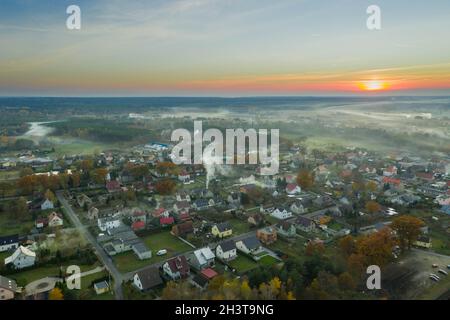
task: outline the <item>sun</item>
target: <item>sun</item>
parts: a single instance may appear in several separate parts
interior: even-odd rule
[[[360,89],[366,91],[378,91],[383,90],[387,88],[387,83],[383,81],[379,80],[370,80],[368,81],[364,81],[359,84]]]

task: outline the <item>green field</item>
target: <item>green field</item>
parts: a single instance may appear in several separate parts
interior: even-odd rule
[[[34,221],[30,220],[23,222],[18,222],[11,219],[10,219],[6,213],[2,213],[4,214],[0,214],[0,235],[5,236],[7,235],[20,234],[28,233],[34,226]]]
[[[247,272],[258,267],[258,263],[246,256],[242,255],[238,255],[238,257],[230,262],[228,264],[233,268],[240,274],[246,273]]]
[[[231,226],[233,231],[233,235],[237,235],[249,232],[250,230],[249,225],[247,222],[237,219],[232,219],[227,222],[229,222]]]
[[[157,262],[163,261],[169,258],[187,251],[193,250],[193,248],[184,243],[167,231],[147,236],[143,238],[144,243],[152,250],[152,259],[139,260],[134,253],[131,251],[114,256],[113,259],[118,269],[122,272],[130,272]],[[162,256],[157,256],[156,252],[162,249],[167,249],[167,254]]]
[[[5,180],[14,180],[19,178],[20,176],[20,172],[17,170],[13,170],[15,171],[0,171],[0,181]]]
[[[271,256],[266,256],[262,258],[257,262],[261,265],[268,266],[270,266],[279,263],[280,263],[280,261]]]

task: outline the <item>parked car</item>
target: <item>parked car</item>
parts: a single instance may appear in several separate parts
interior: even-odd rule
[[[432,265],[433,268],[437,268],[438,266],[439,265],[435,263],[433,264]]]
[[[439,269],[438,272],[444,275],[448,275],[448,272],[442,269]]]
[[[440,280],[440,277],[437,275],[432,273],[432,274],[429,275],[432,276],[436,278],[438,279],[436,280]]]
[[[167,250],[166,249],[162,249],[156,252],[158,253],[155,253],[159,256],[161,256],[167,254]]]

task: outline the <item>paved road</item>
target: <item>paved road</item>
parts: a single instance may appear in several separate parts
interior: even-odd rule
[[[123,300],[122,281],[124,280],[122,275],[117,269],[113,263],[111,259],[100,246],[92,235],[87,229],[81,222],[78,217],[73,210],[71,206],[61,192],[57,192],[56,195],[59,201],[64,208],[66,213],[74,226],[78,229],[91,244],[95,250],[98,257],[102,263],[103,263],[110,273],[114,280],[114,288],[115,296],[117,300]]]

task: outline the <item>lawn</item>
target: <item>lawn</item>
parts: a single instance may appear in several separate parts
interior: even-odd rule
[[[268,266],[270,266],[279,263],[280,263],[280,261],[271,256],[266,256],[262,258],[257,262],[261,265]]]
[[[163,261],[169,258],[187,251],[194,250],[192,248],[166,231],[159,233],[150,235],[143,238],[144,243],[152,250],[152,259],[139,260],[134,253],[131,251],[114,256],[113,259],[118,269],[122,272],[130,272],[157,262]],[[162,249],[167,249],[167,254],[162,256],[157,256],[156,252]]]
[[[303,239],[297,239],[295,242],[291,243],[280,239],[274,243],[268,246],[271,250],[273,250],[280,251],[289,256],[300,258],[298,257],[302,257],[303,253],[305,240]]]
[[[34,226],[34,222],[31,220],[24,221],[20,222],[15,221],[9,218],[7,214],[3,213],[4,214],[0,214],[0,235],[3,236],[11,235],[16,234],[24,234],[29,232]]]
[[[20,272],[20,271],[16,273],[8,275],[9,278],[16,280],[19,284],[24,285],[36,280],[47,277],[58,277],[60,273],[59,272],[59,266],[43,266],[36,268]],[[96,267],[98,265],[94,264],[95,265],[81,265],[80,267],[82,272],[90,270]],[[64,269],[71,264],[66,264],[66,266],[63,266]]]
[[[232,219],[227,222],[229,222],[231,226],[233,231],[233,235],[237,235],[249,232],[250,230],[249,225],[247,222],[237,219]]]
[[[16,170],[12,171],[0,171],[0,180],[14,180],[19,178],[20,176],[20,171]]]
[[[242,255],[238,255],[238,257],[230,262],[228,264],[233,268],[239,273],[242,274],[247,272],[258,267],[258,263],[246,256]]]

